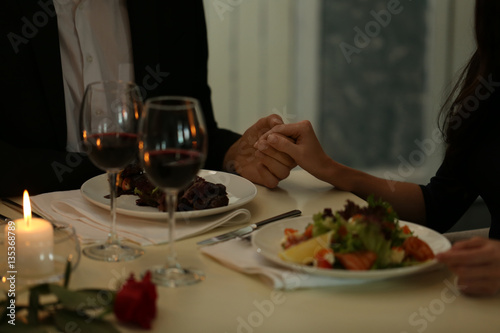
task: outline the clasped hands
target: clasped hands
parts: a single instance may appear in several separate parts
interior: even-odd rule
[[[277,187],[279,182],[289,176],[290,172],[297,164],[294,159],[284,152],[273,149],[266,149],[265,153],[261,151],[257,148],[257,143],[267,136],[268,132],[277,126],[282,125],[283,121],[279,115],[273,114],[259,120],[245,131],[241,138],[234,143],[229,149],[225,156],[223,164],[224,170],[235,173],[257,184],[272,188]]]
[[[224,169],[235,173],[257,184],[272,188],[277,187],[279,182],[289,176],[290,170],[300,164],[302,168],[313,174],[318,175],[318,166],[325,165],[321,163],[322,159],[328,159],[319,142],[309,121],[304,121],[285,125],[279,115],[273,114],[259,120],[244,133],[240,139],[233,144],[225,155],[224,164]]]

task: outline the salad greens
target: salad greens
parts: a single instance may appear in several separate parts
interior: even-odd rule
[[[393,267],[396,265],[402,266],[402,263],[395,263],[393,257],[393,249],[402,246],[406,239],[412,236],[412,233],[408,227],[400,227],[398,216],[389,203],[379,200],[375,200],[372,196],[368,198],[368,206],[364,207],[360,207],[353,202],[348,200],[344,209],[335,213],[330,209],[326,209],[322,212],[318,213],[313,216],[312,238],[333,230],[335,231],[330,246],[335,254],[340,254],[367,251],[376,253],[376,260],[371,269]]]

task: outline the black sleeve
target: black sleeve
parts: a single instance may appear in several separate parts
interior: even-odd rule
[[[208,154],[204,168],[210,169],[221,170],[224,156],[231,145],[240,138],[239,134],[226,129],[219,128],[215,118],[211,100],[211,90],[208,84],[208,50],[207,31],[203,4],[202,0],[190,1],[168,1],[160,0],[147,2],[136,0],[128,0],[129,16],[134,62],[135,79],[138,85],[144,88],[145,99],[153,97],[166,95],[189,96],[198,99],[201,105],[208,134]],[[159,73],[157,80],[153,80],[152,69]]]
[[[197,30],[197,38],[200,48],[198,54],[200,58],[197,62],[200,66],[196,71],[201,78],[200,83],[200,93],[199,97],[203,110],[209,136],[208,141],[208,154],[204,168],[208,169],[223,170],[223,160],[226,153],[230,146],[239,139],[241,135],[226,129],[219,128],[215,118],[211,100],[211,91],[208,85],[208,51],[209,47],[207,39],[207,35],[206,22],[203,5],[203,1],[196,1],[196,5],[192,4],[190,6],[191,15],[195,15],[198,17],[197,22],[199,26]],[[215,76],[217,73],[213,73]]]
[[[21,196],[24,190],[27,189],[31,195],[47,192],[77,189],[88,179],[103,172],[94,166],[87,157],[81,154],[62,152],[46,149],[20,149],[9,145],[0,141],[0,148],[2,159],[0,163],[0,197]]]
[[[468,185],[467,180],[460,176],[460,172],[457,167],[453,167],[449,161],[445,159],[435,175],[427,185],[420,185],[424,198],[426,210],[426,226],[442,233],[448,231],[461,217],[470,207],[479,195],[478,192]]]

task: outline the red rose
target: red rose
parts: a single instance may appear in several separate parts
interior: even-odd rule
[[[152,320],[156,317],[156,300],[157,296],[156,287],[151,281],[151,273],[148,271],[141,281],[136,281],[132,273],[129,278],[117,293],[114,304],[114,312],[119,321],[130,323],[137,324],[146,329],[150,329]]]

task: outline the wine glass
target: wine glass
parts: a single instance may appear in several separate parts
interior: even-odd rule
[[[90,258],[103,261],[128,261],[140,256],[145,252],[140,248],[131,244],[123,244],[119,239],[116,232],[116,182],[118,173],[137,157],[137,132],[138,122],[142,106],[142,101],[139,89],[134,83],[121,81],[103,81],[89,84],[86,89],[82,103],[80,124],[82,135],[83,147],[92,162],[99,168],[106,171],[109,180],[110,194],[111,227],[106,243],[89,246],[83,249],[83,253]]]
[[[167,264],[151,268],[152,280],[155,284],[171,287],[194,284],[204,279],[204,275],[201,271],[185,269],[179,264],[174,246],[175,236],[175,212],[177,208],[178,192],[190,184],[200,169],[206,157],[207,142],[205,126],[199,103],[196,99],[186,97],[165,96],[149,99],[146,103],[140,122],[139,139],[139,157],[149,179],[165,193],[165,204],[168,215],[169,237]]]

